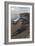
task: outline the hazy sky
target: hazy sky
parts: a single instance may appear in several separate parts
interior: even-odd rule
[[[30,12],[30,8],[26,7],[15,7],[11,9],[11,17],[12,15],[11,19],[13,20],[21,17],[18,15],[21,13],[25,13],[25,12],[29,13]]]

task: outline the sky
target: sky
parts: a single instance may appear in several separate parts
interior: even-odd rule
[[[18,15],[21,13],[29,13],[30,12],[30,8],[28,7],[11,7],[11,19],[14,20],[21,17]]]

